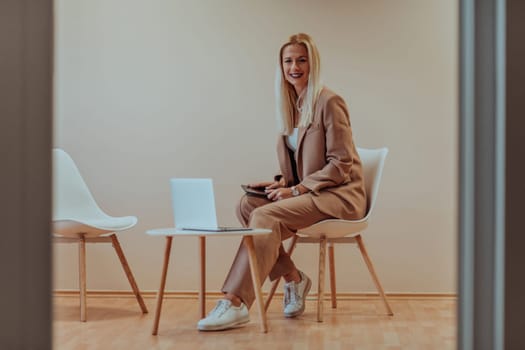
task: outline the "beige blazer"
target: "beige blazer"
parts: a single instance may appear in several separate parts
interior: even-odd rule
[[[315,204],[320,211],[335,218],[348,219],[359,219],[365,215],[367,203],[361,162],[353,140],[348,110],[343,99],[327,88],[323,88],[316,105],[312,123],[307,128],[301,127],[298,131],[297,149],[294,154],[297,167],[297,174],[301,184],[311,190],[307,195],[311,195]],[[289,152],[286,143],[286,135],[278,136],[277,151],[281,173],[288,187],[294,185],[293,172],[291,165]]]

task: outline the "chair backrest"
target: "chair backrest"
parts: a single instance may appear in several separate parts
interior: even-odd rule
[[[385,160],[388,153],[388,148],[371,149],[359,148],[358,146],[357,150],[361,159],[364,177],[366,193],[368,198],[366,218],[367,219],[371,213],[375,204],[378,192],[383,170]]]
[[[82,177],[76,165],[71,157],[63,150],[57,148],[53,150],[53,220],[64,220],[79,219],[89,217],[103,217],[107,215],[99,208]]]

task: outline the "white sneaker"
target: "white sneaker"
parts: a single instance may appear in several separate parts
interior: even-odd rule
[[[205,331],[225,330],[226,329],[240,327],[249,322],[249,313],[245,304],[243,303],[238,307],[234,306],[230,300],[224,299],[219,299],[214,309],[208,314],[206,318],[200,320],[197,325],[198,330]]]
[[[295,282],[293,281],[285,283],[284,288],[284,315],[289,318],[294,317],[301,315],[304,311],[305,307],[305,299],[311,287],[311,281],[303,272],[299,271],[301,278],[301,282]]]

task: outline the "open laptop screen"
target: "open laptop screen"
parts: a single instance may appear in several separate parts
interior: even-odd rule
[[[206,178],[199,179],[195,178],[174,178],[170,180],[171,186],[172,203],[175,225],[176,229],[182,229],[223,232],[223,231],[246,230],[247,228],[219,226],[217,220],[213,184],[212,179]]]

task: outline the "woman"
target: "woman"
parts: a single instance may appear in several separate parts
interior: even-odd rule
[[[367,202],[360,159],[353,141],[347,108],[342,98],[320,84],[319,78],[320,64],[319,53],[311,37],[306,34],[300,33],[290,37],[280,50],[276,82],[277,116],[280,123],[282,136],[278,138],[277,150],[281,172],[273,182],[253,183],[250,187],[264,187],[268,198],[246,195],[241,198],[237,213],[239,220],[247,227],[272,229],[271,235],[253,236],[261,279],[268,276],[273,280],[282,276],[286,282],[284,288],[284,316],[295,317],[304,312],[306,296],[311,286],[311,280],[302,272],[297,269],[282,245],[282,241],[294,235],[297,230],[307,227],[319,221],[332,218],[352,220],[361,218],[365,215]],[[248,309],[255,299],[251,278],[247,251],[242,243],[223,287],[224,299],[219,300],[216,306],[207,317],[198,322],[198,330],[221,330],[241,326],[249,321]]]

